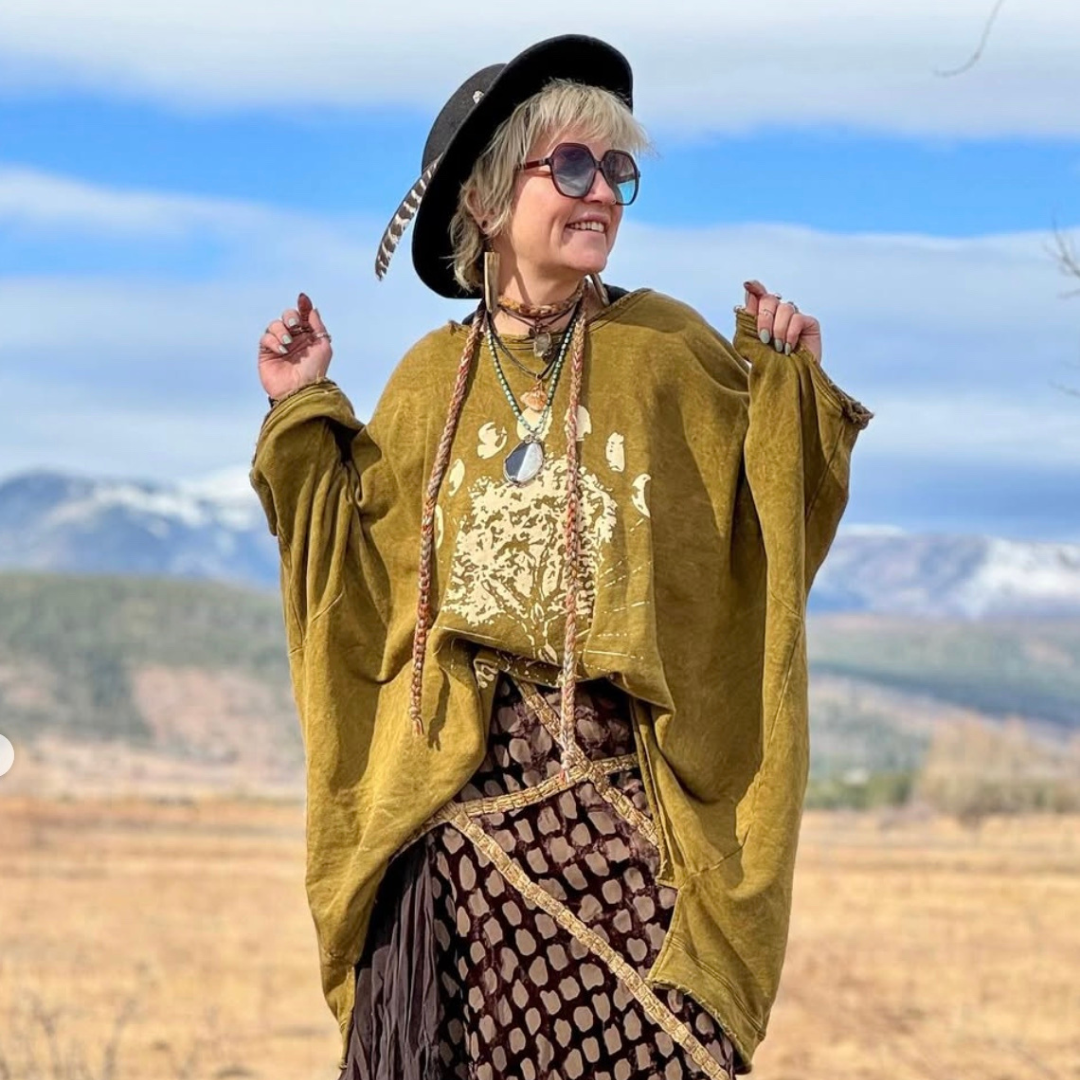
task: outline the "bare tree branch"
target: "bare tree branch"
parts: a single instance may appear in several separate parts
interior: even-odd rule
[[[953,77],[961,74],[971,69],[981,59],[991,33],[994,24],[1000,11],[1004,4],[1005,0],[997,0],[986,22],[981,39],[975,51],[966,63],[957,68],[945,70],[935,69],[935,74],[941,77]]]
[[[1051,381],[1051,386],[1056,389],[1068,395],[1080,398],[1080,389]]]
[[[1054,245],[1051,253],[1055,258],[1062,273],[1080,281],[1080,257],[1072,239],[1055,221],[1054,226]],[[1057,389],[1072,396],[1080,397],[1080,389],[1065,386],[1055,382],[1051,384]],[[1062,294],[1062,298],[1074,298],[1080,295],[1080,288],[1075,288]]]
[[[1054,255],[1063,274],[1080,280],[1080,256],[1077,252],[1072,238],[1061,229],[1055,222],[1054,229]],[[1063,298],[1070,298],[1080,295],[1080,286],[1063,294]]]

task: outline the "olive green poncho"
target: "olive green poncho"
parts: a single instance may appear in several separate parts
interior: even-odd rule
[[[579,615],[578,678],[606,677],[635,698],[637,747],[660,842],[660,880],[679,890],[672,923],[648,982],[689,992],[723,1024],[747,1064],[765,1032],[786,949],[797,839],[808,768],[808,716],[805,602],[847,503],[851,450],[873,414],[838,388],[803,347],[788,357],[759,342],[754,318],[739,310],[734,346],[685,305],[645,288],[623,296],[590,320],[579,426],[583,600]],[[359,957],[378,886],[392,854],[471,777],[484,753],[497,665],[509,654],[521,675],[555,686],[564,642],[563,540],[567,379],[558,385],[542,474],[520,489],[502,479],[502,461],[521,435],[485,347],[475,360],[436,514],[435,609],[422,695],[427,734],[415,734],[408,713],[422,504],[467,329],[453,322],[424,337],[400,362],[366,426],[332,381],[313,383],[273,407],[260,431],[251,477],[280,546],[282,592],[291,672],[307,756],[307,890],[318,939],[324,994],[340,1025],[344,1060]]]

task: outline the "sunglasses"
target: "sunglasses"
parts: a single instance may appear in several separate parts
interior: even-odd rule
[[[547,165],[555,188],[563,195],[572,198],[583,198],[591,191],[598,169],[612,190],[618,205],[630,205],[638,194],[640,175],[635,159],[625,151],[610,149],[598,161],[587,146],[575,143],[561,143],[554,148],[548,157],[525,162],[519,167],[523,170]]]

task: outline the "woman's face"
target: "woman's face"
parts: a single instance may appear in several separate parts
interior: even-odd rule
[[[598,168],[590,192],[581,198],[566,197],[555,188],[548,165],[520,171],[516,180],[509,224],[492,242],[493,247],[508,263],[507,268],[528,291],[564,283],[572,287],[586,274],[603,272],[615,241],[623,210],[616,202],[616,196]],[[610,141],[584,138],[570,130],[553,137],[546,138],[531,147],[527,160],[545,158],[559,142],[576,142],[587,146],[598,161],[611,146]]]

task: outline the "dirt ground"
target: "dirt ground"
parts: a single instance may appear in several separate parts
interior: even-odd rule
[[[15,796],[0,799],[0,1076],[12,1080],[212,1080],[336,1080],[337,1032],[319,991],[314,939],[303,890],[304,808],[298,803],[248,800],[38,800]],[[791,936],[781,995],[753,1072],[764,1080],[967,1080],[1080,1079],[1080,819],[1064,817],[989,818],[976,828],[920,817],[811,813],[804,820]]]

